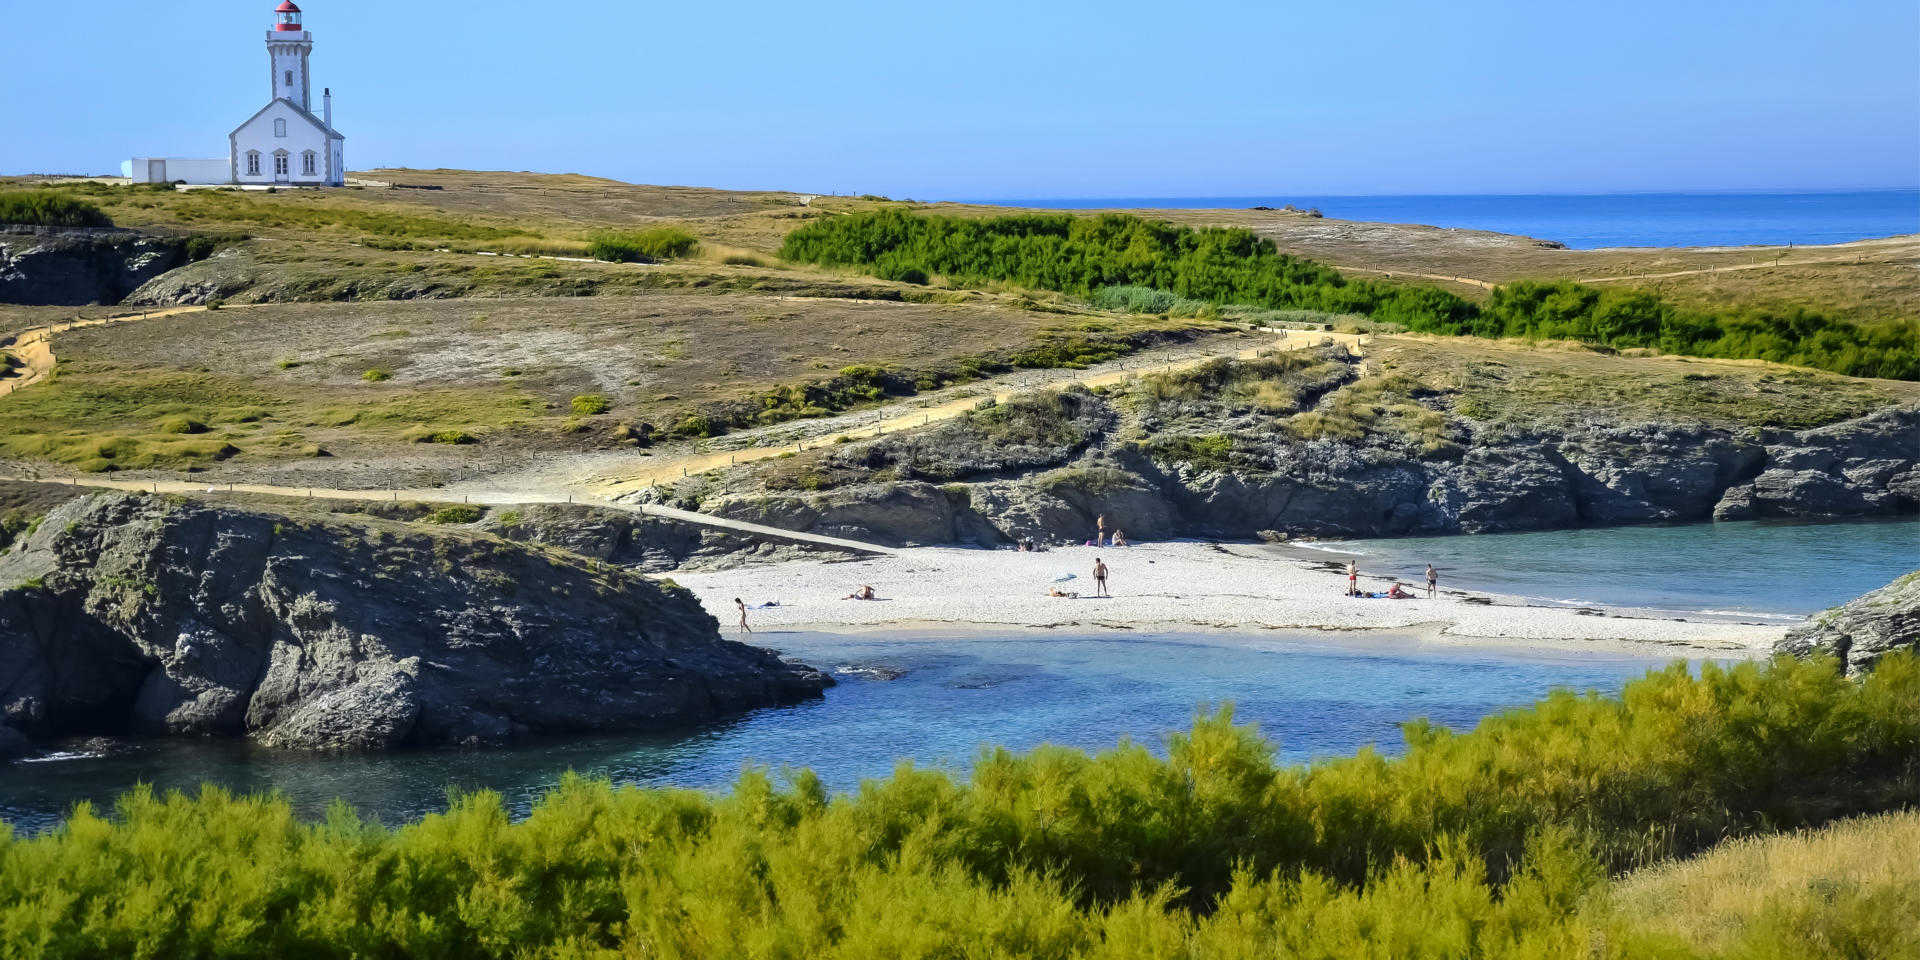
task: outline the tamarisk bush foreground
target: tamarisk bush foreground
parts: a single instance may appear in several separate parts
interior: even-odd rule
[[[1729,836],[1764,833],[1920,801],[1920,662],[1903,653],[1856,681],[1827,661],[1664,668],[1628,685],[1619,698],[1561,692],[1457,734],[1417,721],[1407,725],[1405,756],[1359,755],[1302,766],[1276,766],[1270,745],[1223,710],[1169,740],[1165,759],[1129,743],[1093,757],[1071,749],[983,750],[968,781],[906,766],[847,795],[830,796],[812,774],[745,773],[729,794],[623,787],[569,777],[517,824],[490,793],[457,798],[449,811],[393,830],[361,821],[340,805],[321,824],[300,823],[281,799],[130,793],[106,819],[83,806],[47,836],[0,840],[0,956],[838,957],[1685,957],[1697,954],[1600,911],[1613,872],[1697,851]],[[1838,890],[1721,956],[1889,956],[1913,925]]]
[[[1137,293],[1099,294],[1104,287],[1140,287],[1167,291],[1167,300],[1358,314],[1423,333],[1570,340],[1617,349],[1652,348],[1666,353],[1721,358],[1753,358],[1815,367],[1854,376],[1920,380],[1920,320],[1857,324],[1801,309],[1784,312],[1750,309],[1715,311],[1680,308],[1651,293],[1562,282],[1523,281],[1501,286],[1483,306],[1435,287],[1350,278],[1327,266],[1279,252],[1272,242],[1242,228],[1188,228],[1122,214],[1087,216],[1036,214],[982,219],[921,215],[883,210],[818,220],[788,234],[780,256],[793,261],[865,268],[883,278],[923,283],[936,274],[970,284],[1002,282],[1090,297],[1108,309],[1142,300]]]

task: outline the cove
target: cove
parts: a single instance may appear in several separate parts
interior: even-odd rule
[[[1668,661],[1621,654],[1439,646],[1407,637],[1372,635],[1351,638],[1309,633],[1192,635],[1113,632],[1098,635],[1026,634],[762,634],[755,641],[832,672],[840,682],[821,699],[680,733],[604,736],[489,750],[332,757],[272,752],[233,742],[151,741],[113,745],[76,744],[51,758],[0,766],[0,817],[24,834],[50,829],[79,801],[102,808],[137,783],[192,792],[204,781],[238,792],[282,792],[305,817],[319,818],[335,797],[390,825],[445,808],[449,790],[496,790],[518,814],[569,771],[626,784],[723,788],[746,767],[811,768],[836,790],[849,790],[907,760],[964,774],[982,744],[1024,750],[1047,742],[1098,751],[1127,737],[1160,751],[1165,733],[1188,728],[1196,710],[1231,701],[1241,722],[1257,723],[1288,762],[1348,753],[1369,744],[1398,754],[1401,723],[1420,716],[1462,730],[1490,713],[1531,703],[1556,687],[1616,693],[1626,681]]]

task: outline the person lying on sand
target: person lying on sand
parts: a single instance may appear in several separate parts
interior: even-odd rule
[[[850,600],[864,600],[869,601],[877,599],[874,589],[871,585],[863,585],[860,589],[849,595],[844,598]]]
[[[1064,598],[1077,599],[1081,596],[1076,592],[1064,592],[1056,588],[1049,588],[1049,596],[1055,598]]]
[[[1416,598],[1414,594],[1404,589],[1401,584],[1395,582],[1386,594],[1386,598],[1397,599],[1412,599]]]

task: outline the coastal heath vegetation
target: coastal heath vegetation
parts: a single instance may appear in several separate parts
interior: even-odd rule
[[[1104,288],[1146,288],[1167,292],[1170,308],[1188,301],[1359,315],[1421,333],[1570,340],[1611,349],[1645,349],[1699,357],[1764,360],[1814,367],[1854,376],[1920,380],[1920,321],[1909,319],[1859,325],[1805,309],[1684,309],[1648,292],[1561,282],[1520,281],[1502,286],[1482,305],[1436,287],[1350,278],[1325,265],[1278,252],[1273,243],[1243,228],[1190,228],[1128,215],[1027,214],[983,219],[936,216],[889,209],[841,215],[808,223],[786,236],[780,255],[789,261],[862,268],[884,278],[943,276],[965,285],[1007,283],[1094,298],[1126,310],[1146,294],[1136,291],[1102,294]]]
[[[1833,659],[1657,669],[1613,697],[1562,691],[1456,734],[1419,720],[1405,725],[1406,753],[1394,759],[1372,750],[1307,766],[1278,766],[1272,745],[1223,708],[1169,739],[1164,757],[1130,742],[1095,756],[1062,747],[981,750],[968,779],[905,765],[849,794],[831,795],[811,772],[745,772],[729,793],[625,787],[569,776],[517,823],[490,792],[453,798],[449,810],[394,829],[365,821],[338,803],[320,823],[302,822],[281,798],[129,793],[108,818],[81,804],[63,825],[37,838],[0,834],[0,956],[899,957],[1748,958],[1897,956],[1913,931],[1872,908],[1884,891],[1785,889],[1774,921],[1703,944],[1611,912],[1612,875],[1748,837],[1920,803],[1920,661],[1900,653],[1861,678],[1844,677]]]
[[[109,227],[114,224],[97,206],[64,194],[45,190],[0,192],[0,223],[52,227]]]
[[[595,259],[612,262],[658,262],[685,256],[697,246],[697,240],[691,235],[675,228],[661,227],[641,231],[599,233],[590,238],[588,252]]]

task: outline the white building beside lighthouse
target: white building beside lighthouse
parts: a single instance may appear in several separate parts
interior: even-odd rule
[[[302,10],[291,0],[286,0],[275,10],[275,21],[266,36],[270,65],[271,101],[229,135],[229,153],[224,161],[137,157],[123,165],[123,173],[136,182],[175,182],[272,186],[339,186],[345,184],[344,136],[332,127],[331,90],[322,90],[320,115],[314,114],[309,63],[314,37],[302,26]]]

